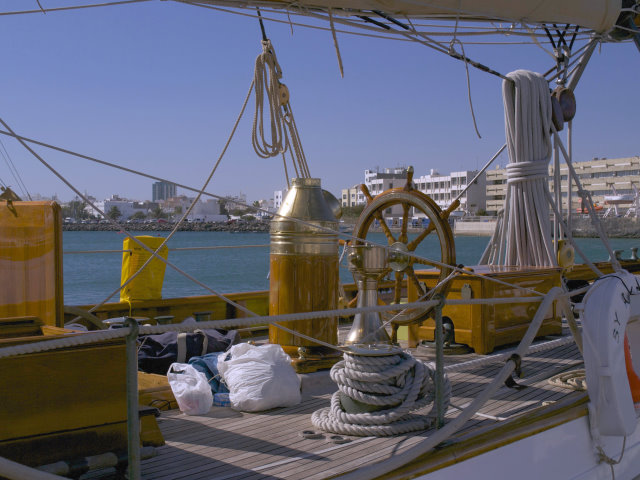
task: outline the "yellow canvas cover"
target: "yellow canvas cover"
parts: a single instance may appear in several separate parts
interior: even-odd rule
[[[63,327],[62,239],[61,209],[57,203],[50,201],[10,201],[0,200],[0,318],[33,316],[39,318],[44,324]]]
[[[130,283],[120,291],[120,301],[126,301],[160,299],[165,271],[165,263],[155,257]],[[121,278],[121,286],[138,271],[152,254],[128,237],[123,240],[123,251]],[[136,236],[135,238],[155,251],[162,243],[165,238],[150,236]],[[165,245],[158,253],[162,258],[167,259],[168,249]]]

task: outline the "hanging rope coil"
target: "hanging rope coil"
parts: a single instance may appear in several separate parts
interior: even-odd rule
[[[252,132],[252,144],[257,155],[262,158],[269,158],[282,155],[284,160],[285,153],[289,151],[297,177],[310,177],[310,173],[289,100],[289,90],[281,81],[283,73],[276,56],[275,50],[269,39],[262,41],[262,53],[256,58],[254,72],[255,94],[255,109]],[[267,101],[266,111],[268,111],[269,135],[265,135],[265,97]]]
[[[506,166],[507,180],[507,184],[512,184],[520,182],[536,180],[541,179],[547,182],[548,174],[548,167],[545,162],[535,161],[523,162],[511,163]]]
[[[282,72],[270,40],[262,41],[262,53],[256,58],[254,74],[256,110],[254,115],[252,139],[254,149],[260,158],[270,158],[285,152],[285,145],[283,141],[283,114],[280,102],[280,91]],[[271,138],[267,140],[264,131],[264,102],[267,97]]]
[[[518,70],[507,75],[508,79],[503,82],[503,92],[505,119],[505,128],[510,161],[507,167],[507,190],[503,220],[499,224],[499,233],[492,238],[491,245],[485,252],[483,259],[494,265],[533,266],[556,266],[557,262],[551,243],[551,225],[549,215],[548,164],[552,154],[551,135],[551,99],[547,80],[541,75],[533,72]]]
[[[407,353],[385,356],[364,356],[345,353],[343,360],[334,365],[330,373],[332,380],[337,383],[339,390],[332,395],[330,407],[321,409],[313,413],[311,420],[314,426],[325,431],[346,435],[367,436],[389,436],[427,429],[433,425],[435,418],[435,406],[426,415],[417,412],[434,401],[435,393],[435,365],[417,360]],[[450,382],[445,374],[444,409],[448,408],[451,390]],[[358,413],[349,413],[345,408],[353,410],[354,403],[357,410],[366,410]]]

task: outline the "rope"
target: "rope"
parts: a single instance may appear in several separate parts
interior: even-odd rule
[[[169,252],[176,251],[208,250],[227,249],[261,248],[270,247],[270,244],[257,244],[255,245],[240,245],[208,246],[186,247],[176,247],[168,249]],[[81,254],[104,253],[122,253],[127,252],[129,253],[133,250],[114,249],[108,250],[82,250],[64,251],[64,255],[71,254]]]
[[[586,373],[585,369],[578,369],[558,374],[548,379],[548,383],[554,386],[559,387],[566,388],[578,391],[587,391],[586,377]]]
[[[458,364],[449,365],[444,368],[447,373],[452,373],[474,368],[478,368],[484,366],[503,362],[509,359],[516,350],[511,350],[504,353],[486,356]],[[575,342],[574,337],[568,336],[561,338],[545,342],[528,347],[523,356],[528,356],[533,354],[561,347]]]
[[[271,158],[285,151],[285,146],[283,142],[283,123],[282,112],[280,108],[280,80],[282,72],[270,40],[262,40],[263,53],[256,58],[254,72],[255,94],[255,109],[252,136],[252,143],[256,154],[262,158]],[[270,119],[271,140],[267,141],[264,132],[264,101],[265,95],[269,103],[268,108]]]
[[[179,187],[195,192],[201,192],[196,188],[182,184],[133,169],[102,160],[43,142],[0,129],[0,135],[4,135],[12,137],[21,142],[30,143],[71,155],[80,158],[158,181],[170,182],[175,184]],[[477,273],[461,269],[453,265],[449,265],[435,260],[429,260],[432,265],[456,269],[463,273],[495,283],[520,289],[538,295],[544,294],[534,290],[503,281],[495,277],[487,277]],[[300,225],[312,226],[315,230],[332,233],[336,233],[340,236],[347,239],[363,241],[365,240],[343,232],[338,231],[303,220],[294,218],[288,219]],[[261,208],[239,202],[235,202],[244,207],[266,213],[271,213],[266,210]],[[202,192],[202,195],[222,200],[226,197],[207,192]],[[366,239],[366,243],[388,249],[391,247],[387,244],[377,243]],[[414,252],[406,252],[405,255],[415,259],[427,259],[418,255]],[[217,293],[213,291],[208,287],[200,284],[197,280],[192,280],[197,284],[217,295]],[[141,244],[148,252],[149,248]],[[170,267],[175,268],[172,264],[167,263]],[[79,191],[78,196],[84,197]],[[118,223],[117,225],[121,230],[122,228]],[[276,212],[275,216],[280,217]],[[163,262],[168,262],[161,258]],[[115,295],[116,291],[111,296]]]
[[[336,53],[340,73],[342,78],[344,78],[344,71],[342,59],[338,43],[337,36],[333,19],[332,10],[329,6],[328,13],[330,25],[334,46]]]
[[[553,266],[557,264],[551,243],[551,226],[549,216],[547,175],[548,177],[548,163],[552,153],[550,132],[551,126],[551,100],[547,81],[542,75],[524,70],[519,70],[508,74],[509,81],[503,82],[503,91],[505,118],[505,126],[510,162],[507,166],[507,192],[503,219],[500,225],[500,234],[492,239],[493,246],[487,249],[485,257],[489,256],[492,264],[522,266]]]
[[[506,379],[511,375],[515,367],[514,356],[507,360],[504,365],[493,379],[456,418],[452,419],[441,428],[421,442],[401,453],[397,453],[385,461],[373,463],[367,466],[340,476],[341,480],[355,480],[363,478],[377,478],[395,470],[429,452],[439,444],[449,438],[465,424],[494,394],[503,384]],[[550,310],[553,302],[557,297],[562,295],[562,290],[558,287],[553,287],[546,296],[536,313],[516,350],[515,355],[522,357],[527,349],[531,344],[544,318]]]
[[[325,431],[346,435],[365,436],[391,436],[426,429],[432,426],[436,418],[435,405],[435,365],[417,360],[405,352],[394,355],[369,357],[344,353],[344,359],[333,366],[330,373],[332,380],[338,384],[339,390],[333,394],[330,406],[313,412],[311,419],[314,426]],[[445,374],[444,410],[448,408],[451,390],[451,384]],[[355,401],[356,410],[375,410],[349,414],[347,410],[355,408],[347,406]],[[418,414],[419,410],[430,404],[434,404],[427,414]]]
[[[278,62],[274,48],[269,39],[262,41],[262,53],[256,58],[254,71],[255,95],[255,110],[252,131],[252,145],[257,155],[262,158],[271,158],[289,151],[297,175],[308,178],[310,174],[293,114],[289,101],[289,93],[287,87],[280,82],[282,75],[282,70]],[[268,102],[268,109],[270,136],[268,140],[265,134],[265,97]]]

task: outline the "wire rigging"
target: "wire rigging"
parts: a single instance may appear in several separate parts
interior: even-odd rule
[[[2,156],[9,170],[22,194],[30,200],[33,200],[17,169],[8,152],[5,147],[4,143],[0,139],[0,156]]]

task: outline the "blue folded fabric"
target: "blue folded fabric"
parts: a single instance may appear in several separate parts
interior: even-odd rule
[[[197,370],[205,374],[213,393],[228,393],[229,391],[225,384],[220,382],[220,375],[217,367],[219,352],[217,353],[210,353],[203,356],[196,356],[191,358],[188,362],[190,364]]]

